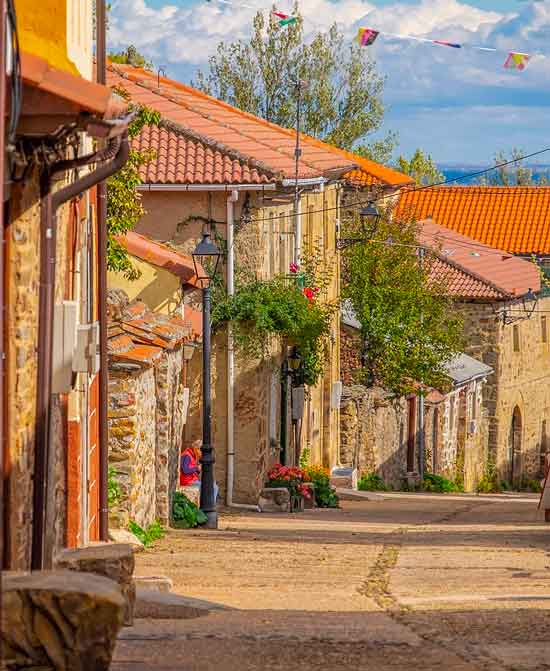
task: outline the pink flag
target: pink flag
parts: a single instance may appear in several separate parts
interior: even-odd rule
[[[369,28],[359,28],[358,33],[358,40],[360,45],[364,47],[372,45],[375,41],[379,34],[379,32]]]
[[[514,69],[522,71],[526,68],[531,56],[527,54],[518,52],[510,52],[504,64],[504,68],[509,69]]]

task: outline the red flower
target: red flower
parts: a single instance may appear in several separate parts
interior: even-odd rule
[[[290,268],[290,272],[294,274],[298,272],[299,268],[299,267],[296,263],[292,262],[290,265],[289,270]]]

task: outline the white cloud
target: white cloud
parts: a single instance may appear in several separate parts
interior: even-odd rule
[[[506,109],[537,107],[550,103],[549,77],[550,73],[550,0],[530,0],[519,4],[516,12],[483,11],[459,0],[416,0],[415,4],[400,0],[380,8],[368,0],[302,0],[301,10],[304,15],[306,34],[325,29],[335,20],[351,41],[359,26],[370,26],[383,32],[369,53],[376,59],[380,73],[387,77],[385,100],[393,111],[389,118],[400,118],[398,130],[406,145],[409,131],[406,118],[396,113],[401,107],[422,106],[429,108],[432,121],[421,115],[412,125],[417,133],[423,121],[428,135],[434,122],[441,118],[442,126],[459,120],[473,132],[476,120],[470,120],[461,111],[478,115],[479,142],[488,145],[491,137],[502,136],[499,130],[479,121],[479,110],[503,109],[503,115],[493,119],[495,125],[505,128]],[[158,65],[168,66],[168,75],[185,79],[198,66],[204,65],[220,41],[230,42],[248,36],[255,9],[241,6],[241,0],[233,0],[234,5],[222,4],[215,0],[183,7],[168,2],[159,9],[153,9],[146,0],[119,0],[113,8],[109,38],[112,48],[120,48],[133,43]],[[410,41],[383,38],[384,31],[459,42],[465,45],[486,45],[500,49],[497,55],[465,48],[458,50]],[[508,50],[546,53],[534,57],[527,70],[521,73],[503,70],[503,64]],[[278,5],[282,11],[290,12],[294,0],[282,0]],[[533,122],[545,128],[539,114],[532,114]],[[242,0],[247,5],[261,5],[260,0]],[[448,154],[443,133],[441,151]],[[455,148],[455,143],[448,137],[447,146]],[[266,0],[264,7],[269,8],[271,3]],[[424,145],[423,137],[416,144]]]

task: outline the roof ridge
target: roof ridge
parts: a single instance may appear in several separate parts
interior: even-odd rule
[[[169,81],[170,85],[177,89],[179,88],[191,94],[208,100],[224,108],[232,111],[271,128],[281,131],[290,138],[295,137],[295,131],[291,130],[268,121],[211,96],[195,88],[174,80],[167,78],[160,78],[160,81]],[[140,80],[121,70],[111,63],[107,67],[120,76],[131,81],[135,84],[144,88],[161,97],[184,107],[205,118],[210,118],[205,113],[169,95],[165,94],[151,82],[151,85],[147,85],[146,80]],[[250,139],[270,149],[282,154],[278,148],[264,142],[253,135],[240,131],[243,137]],[[305,159],[302,154],[300,159],[309,169],[318,170],[316,166]],[[146,71],[132,66],[127,66],[132,68],[136,71],[144,74],[149,79],[151,74]],[[223,127],[231,129],[232,127],[216,118],[216,123]],[[334,147],[327,145],[327,148],[337,154]],[[309,139],[309,136],[304,136],[304,139]]]
[[[226,145],[190,129],[162,116],[158,126],[176,134],[183,136],[213,148],[227,155],[230,159],[245,163],[249,168],[255,168],[267,173],[277,179],[282,179],[281,173],[274,170],[261,161],[245,155],[234,149],[230,148]]]
[[[443,262],[449,265],[455,269],[468,275],[474,279],[489,287],[499,293],[505,298],[514,298],[515,296],[497,285],[493,282],[487,279],[475,272],[465,267],[460,263],[449,258],[430,246],[431,251]],[[511,254],[509,258],[513,258]]]

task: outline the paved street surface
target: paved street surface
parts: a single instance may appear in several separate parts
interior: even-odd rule
[[[534,497],[415,495],[396,494],[391,496],[342,502],[341,510],[327,511],[315,510],[289,516],[234,512],[222,516],[219,531],[173,531],[153,548],[137,557],[137,575],[168,575],[175,585],[165,604],[149,612],[158,619],[141,619],[121,633],[112,671],[191,671],[354,670],[537,671],[550,668],[550,526],[539,521]]]

